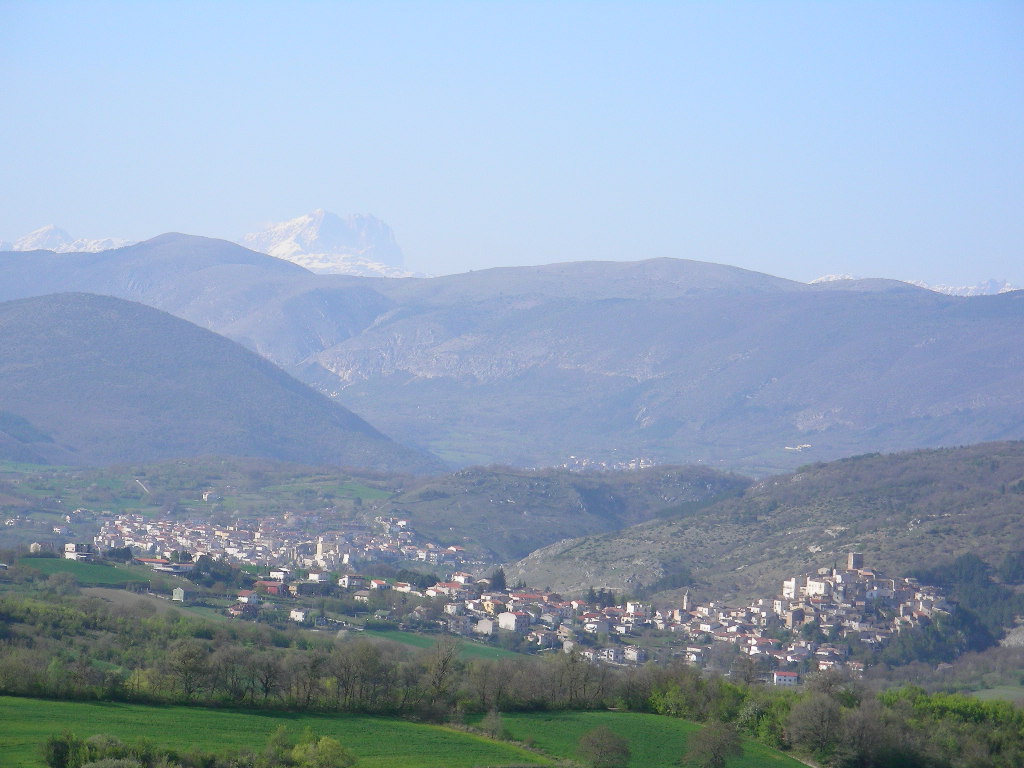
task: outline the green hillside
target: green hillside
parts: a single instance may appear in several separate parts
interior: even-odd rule
[[[445,475],[417,477],[393,473],[344,471],[334,468],[281,463],[265,459],[210,457],[145,464],[137,463],[100,468],[62,467],[0,463],[0,511],[25,517],[25,527],[0,527],[0,544],[16,545],[57,538],[51,532],[69,510],[82,508],[152,516],[179,514],[237,517],[274,516],[289,511],[316,515],[326,527],[349,519],[371,523],[377,515],[409,518],[415,531],[433,542],[461,545],[493,562],[514,559],[553,542],[585,533],[611,531],[655,517],[670,505],[698,506],[722,495],[741,492],[750,482],[746,478],[698,467],[658,467],[629,472],[582,473],[565,470],[516,470],[508,468],[476,468]],[[214,492],[210,501],[202,500],[206,491]]]
[[[393,443],[360,418],[239,345],[165,313],[119,299],[83,294],[58,294],[0,304],[0,391],[4,391],[3,416],[0,420],[0,457],[21,461],[92,465],[211,455],[258,456],[300,462],[420,471],[440,468],[436,460]]]
[[[185,749],[192,747],[221,754],[262,748],[268,737],[282,724],[297,736],[308,726],[320,735],[334,737],[358,755],[360,768],[471,768],[475,766],[550,765],[552,761],[508,744],[438,726],[419,724],[396,719],[355,715],[318,715],[277,712],[249,712],[169,706],[155,707],[124,703],[64,702],[0,696],[0,744],[5,768],[44,768],[39,749],[45,739],[66,729],[82,737],[105,732],[130,743],[146,739],[159,747]]]
[[[512,738],[521,741],[529,740],[547,753],[565,759],[578,759],[577,751],[580,738],[589,731],[604,726],[628,740],[631,757],[630,768],[675,768],[687,750],[688,740],[701,726],[689,721],[649,714],[621,712],[554,712],[550,713],[502,714],[502,723]],[[799,768],[803,763],[750,739],[744,739],[743,754],[728,761],[728,768]]]
[[[690,573],[701,595],[718,598],[766,596],[776,593],[784,577],[830,566],[851,551],[863,552],[868,566],[899,575],[971,552],[996,565],[1009,553],[1023,548],[1024,532],[1024,442],[1011,442],[889,455],[869,455],[809,466],[796,473],[764,479],[736,496],[698,510],[681,510],[663,519],[608,534],[559,543],[533,553],[508,570],[509,576],[570,591],[596,586],[636,589],[673,574]]]
[[[487,552],[493,560],[503,561],[521,557],[544,544],[584,534],[611,531],[654,518],[667,507],[682,505],[698,506],[726,494],[736,494],[751,482],[745,478],[705,468],[664,466],[628,472],[581,473],[562,470],[517,470],[506,468],[472,468],[452,474],[413,481],[404,491],[377,505],[385,514],[408,518],[415,529],[436,541],[467,546]]]

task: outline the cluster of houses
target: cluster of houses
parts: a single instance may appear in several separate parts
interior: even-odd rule
[[[105,521],[94,541],[98,547],[129,547],[154,555],[140,560],[158,571],[181,572],[191,566],[168,559],[175,550],[271,568],[268,576],[238,595],[230,615],[253,618],[263,597],[306,597],[342,589],[356,600],[369,603],[375,591],[392,591],[443,600],[442,628],[454,634],[485,636],[512,633],[525,645],[540,649],[575,649],[588,658],[611,663],[643,663],[648,657],[639,635],[662,632],[674,636],[679,653],[692,664],[705,663],[716,644],[732,644],[739,653],[764,662],[778,685],[797,684],[801,670],[842,668],[862,672],[864,663],[850,657],[850,647],[881,648],[902,630],[927,624],[936,613],[951,610],[941,591],[908,578],[892,578],[865,566],[863,555],[850,552],[844,568],[834,567],[784,579],[779,594],[736,609],[716,601],[698,605],[686,594],[678,607],[657,608],[637,600],[604,608],[544,591],[518,589],[494,591],[487,579],[477,579],[465,569],[464,552],[458,547],[443,547],[421,541],[404,519],[377,517],[375,529],[355,523],[343,529],[310,536],[310,523],[289,516],[228,525],[191,521],[148,520],[137,515],[119,515]],[[364,577],[353,572],[360,563],[378,560],[407,560],[452,567],[449,577],[424,590],[400,581]],[[290,620],[311,624],[314,614],[299,606],[290,609]],[[293,568],[305,571],[302,578],[293,578]]]
[[[648,659],[644,648],[629,641],[648,631],[670,633],[681,639],[682,655],[690,663],[703,664],[716,644],[733,644],[739,653],[764,662],[777,685],[796,685],[801,670],[846,668],[857,674],[865,669],[863,662],[850,657],[850,647],[881,648],[899,632],[929,622],[936,612],[947,612],[952,608],[940,590],[908,578],[892,578],[865,566],[861,553],[850,553],[845,568],[834,567],[785,579],[778,597],[757,599],[746,607],[732,608],[716,601],[695,604],[686,593],[678,608],[660,609],[636,600],[609,607],[596,607],[582,600],[563,600],[559,595],[542,591],[514,590],[491,592],[487,580],[475,581],[469,573],[457,572],[422,593],[444,599],[445,628],[454,634],[491,636],[501,631],[516,633],[525,643],[541,648],[577,649],[587,658],[615,663],[638,663]],[[368,580],[352,575],[341,578],[340,587],[356,590],[356,599],[368,599],[370,589],[414,590],[407,584]]]
[[[425,541],[410,528],[407,521],[394,518],[377,518],[375,527],[353,521],[337,529],[324,531],[319,517],[287,514],[282,517],[271,517],[222,525],[205,520],[148,519],[140,515],[121,514],[105,519],[93,541],[96,546],[103,548],[131,547],[135,552],[144,552],[158,559],[169,559],[175,551],[187,551],[193,558],[205,555],[241,564],[264,566],[286,565],[327,571],[347,569],[359,563],[402,560],[416,561],[456,568],[466,566],[466,554],[461,546],[446,547]]]

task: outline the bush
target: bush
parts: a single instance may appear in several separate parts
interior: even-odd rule
[[[580,738],[578,750],[579,755],[593,768],[626,768],[629,764],[631,755],[627,739],[604,726],[585,732]]]

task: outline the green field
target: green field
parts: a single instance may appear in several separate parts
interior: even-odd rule
[[[122,585],[132,582],[148,582],[150,578],[149,571],[143,567],[116,567],[56,558],[25,558],[20,563],[49,575],[60,573],[67,573],[73,576],[78,583],[84,586]]]
[[[478,766],[549,765],[553,762],[517,747],[451,729],[385,718],[354,715],[307,715],[287,713],[255,713],[182,707],[153,707],[120,703],[62,702],[0,696],[0,752],[3,768],[42,768],[38,747],[50,736],[67,729],[81,737],[104,732],[130,742],[147,739],[158,746],[185,750],[190,747],[223,753],[262,748],[268,736],[283,724],[297,737],[307,726],[319,734],[335,737],[359,757],[359,768],[471,768]]]
[[[375,630],[364,630],[362,634],[387,640],[421,649],[434,647],[438,641],[437,637],[396,630],[381,631]],[[459,655],[464,659],[497,659],[516,656],[519,654],[504,649],[466,640],[460,641]]]
[[[977,698],[988,701],[1007,701],[1015,703],[1019,705],[1024,705],[1024,685],[1009,685],[1009,684],[978,690],[969,694]]]
[[[586,732],[600,726],[606,726],[618,734],[628,739],[631,752],[631,768],[677,768],[687,748],[687,737],[699,729],[699,724],[652,714],[608,712],[557,712],[553,713],[503,714],[502,721],[512,738],[526,742],[531,741],[537,747],[556,758],[575,759],[579,739]],[[751,740],[744,740],[742,756],[728,760],[728,768],[802,768],[803,763]]]

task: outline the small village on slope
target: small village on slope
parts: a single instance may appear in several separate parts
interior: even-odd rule
[[[739,608],[714,600],[700,604],[686,592],[675,606],[656,605],[640,599],[625,599],[605,590],[575,599],[521,585],[505,589],[504,580],[482,576],[495,566],[470,559],[461,546],[446,547],[423,540],[404,519],[377,517],[374,527],[355,523],[311,537],[310,530],[318,521],[289,516],[225,525],[199,521],[152,520],[136,515],[107,515],[91,546],[65,545],[65,558],[90,559],[93,551],[129,547],[137,560],[159,573],[188,577],[202,557],[246,567],[253,578],[215,604],[231,617],[295,623],[321,629],[359,629],[341,605],[358,606],[356,610],[387,626],[475,637],[527,652],[575,651],[595,663],[634,664],[680,657],[692,664],[719,668],[740,657],[758,678],[780,685],[797,685],[808,671],[842,669],[860,675],[874,654],[907,629],[928,625],[936,614],[953,609],[942,591],[911,578],[887,575],[867,566],[862,553],[849,553],[844,564],[786,578],[775,596],[758,598]],[[445,571],[446,578],[432,584],[360,575],[359,568],[381,563],[425,564]],[[174,588],[174,600],[197,599],[186,586]]]

